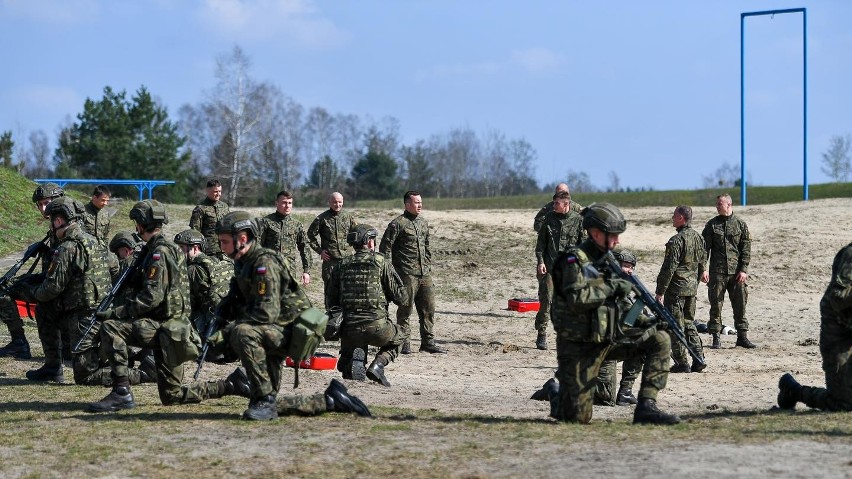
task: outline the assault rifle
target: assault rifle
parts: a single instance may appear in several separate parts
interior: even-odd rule
[[[210,338],[215,333],[219,320],[219,309],[218,307],[216,313],[209,309],[200,322],[199,332],[202,336],[203,345],[199,356],[197,360],[197,368],[193,376],[193,380],[197,380],[202,369],[210,348]]]
[[[135,259],[131,266],[124,270],[117,279],[108,293],[102,300],[89,319],[89,323],[85,330],[82,334],[80,339],[71,351],[74,353],[80,353],[79,348],[84,341],[88,336],[97,321],[97,313],[104,311],[110,307],[119,292],[126,281],[134,272],[140,268],[147,255],[146,256],[147,247],[143,246],[142,248],[135,252]]]
[[[665,320],[668,326],[668,331],[672,333],[679,342],[682,343],[697,364],[705,365],[705,361],[696,352],[689,344],[684,333],[673,316],[648,290],[636,276],[625,273],[621,268],[620,262],[614,256],[612,251],[608,251],[602,259],[607,265],[611,271],[621,279],[629,281],[633,285],[633,289],[639,294],[636,303],[641,303],[645,306],[649,307],[655,314],[657,318],[661,318]]]
[[[38,255],[40,251],[47,247],[46,241],[50,238],[50,233],[41,240],[30,245],[25,252],[22,258],[15,263],[0,279],[0,294],[6,294],[11,286],[13,280],[18,272],[28,260]],[[29,271],[30,273],[37,263],[33,263]]]

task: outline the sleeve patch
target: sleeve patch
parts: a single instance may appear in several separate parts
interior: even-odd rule
[[[578,262],[578,258],[575,256],[567,256],[566,260],[567,264],[573,264]]]
[[[258,282],[258,295],[263,296],[266,294],[267,290],[267,285],[265,280],[263,281]]]
[[[155,261],[159,261],[161,258],[161,254],[158,252],[154,252],[152,255],[152,260]]]
[[[147,278],[148,279],[150,280],[155,278],[158,270],[158,266],[151,266],[148,271]]]
[[[258,268],[257,266],[256,273],[259,275],[264,275],[267,273],[267,269],[266,266],[259,266]]]

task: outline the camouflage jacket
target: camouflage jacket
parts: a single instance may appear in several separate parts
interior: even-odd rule
[[[389,223],[383,235],[379,249],[382,254],[390,258],[392,263],[398,274],[416,276],[428,276],[431,272],[432,260],[430,246],[430,235],[428,221],[421,215],[412,215],[406,211]]]
[[[579,244],[586,238],[586,233],[582,226],[583,217],[571,210],[566,214],[562,214],[552,211],[546,214],[541,227],[538,231],[538,237],[535,250],[537,264],[544,264],[549,272],[554,262],[560,253],[567,251],[571,247]]]
[[[292,323],[301,312],[313,306],[299,283],[294,279],[289,261],[276,252],[262,247],[254,240],[235,264],[235,277],[232,281],[229,296],[236,298],[232,303],[235,313],[237,323],[264,324],[274,324],[282,327]]]
[[[127,291],[124,304],[115,308],[116,317],[122,319],[148,318],[162,323],[171,320],[188,323],[191,312],[190,290],[185,255],[177,245],[160,233],[151,237],[140,253],[145,255],[140,268],[129,278],[131,290]]]
[[[231,281],[234,276],[234,265],[230,261],[220,260],[200,253],[195,257],[188,261],[188,277],[190,286],[191,304],[193,317],[210,311],[214,311],[219,303],[228,293]]]
[[[398,305],[407,305],[410,300],[401,280],[392,267],[381,254],[362,249],[352,256],[345,258],[333,267],[327,293],[326,302],[329,308],[337,306],[343,310],[343,325],[356,325],[388,318],[388,301],[392,301]]]
[[[93,236],[102,244],[107,246],[110,240],[110,215],[107,208],[97,209],[91,201],[83,209],[82,220],[85,231]]]
[[[307,234],[310,247],[319,255],[325,249],[332,259],[340,259],[353,253],[353,248],[346,242],[346,237],[350,229],[356,225],[353,217],[348,211],[342,211],[335,213],[330,210],[326,210],[315,218],[308,229]]]
[[[668,293],[680,296],[696,296],[699,279],[704,270],[704,265],[706,260],[704,242],[700,234],[688,225],[684,225],[677,229],[677,234],[671,237],[666,245],[665,257],[656,281],[656,294],[661,295]]]
[[[538,213],[535,215],[533,227],[536,232],[540,231],[541,227],[544,223],[546,214],[553,211],[553,201],[551,201],[540,209]],[[570,207],[570,211],[574,212],[579,214],[583,207],[579,204],[571,200]]]
[[[718,215],[707,222],[702,232],[705,250],[709,259],[709,266],[707,270],[712,273],[727,274],[732,275],[739,272],[748,273],[748,267],[750,262],[751,244],[751,237],[746,223],[733,214],[726,216]]]
[[[261,246],[279,252],[292,263],[296,263],[296,252],[300,254],[303,271],[309,273],[312,265],[312,256],[310,250],[307,246],[307,236],[303,224],[290,215],[284,216],[276,211],[260,219],[258,223]]]
[[[81,310],[90,311],[96,308],[111,288],[111,280],[109,272],[106,249],[91,235],[84,232],[79,224],[72,224],[53,251],[53,257],[47,270],[44,282],[32,291],[32,297],[39,302],[47,302],[55,300],[57,310],[67,312]]]
[[[833,261],[831,279],[820,302],[821,322],[833,321],[852,331],[852,242],[837,253]]]
[[[214,201],[206,197],[193,209],[189,223],[189,227],[202,233],[206,239],[206,246],[204,252],[209,255],[214,255],[221,252],[218,242],[218,238],[215,232],[216,223],[229,212],[229,206],[223,201]]]

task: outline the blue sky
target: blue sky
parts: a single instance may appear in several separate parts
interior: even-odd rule
[[[808,15],[808,174],[811,184],[830,181],[819,168],[830,137],[852,133],[852,90],[849,85],[852,39],[852,1],[629,1],[591,2],[572,1],[328,0],[187,1],[0,0],[0,40],[4,46],[0,92],[0,129],[18,133],[41,129],[53,137],[61,124],[81,111],[86,98],[100,99],[105,85],[132,93],[144,84],[175,119],[180,105],[199,102],[214,83],[214,60],[239,45],[253,62],[252,76],[276,85],[305,107],[321,106],[335,113],[398,118],[405,144],[462,126],[481,132],[492,129],[529,141],[538,152],[536,178],[542,183],[563,180],[569,169],[586,172],[596,186],[608,186],[610,171],[618,174],[622,186],[652,186],[657,189],[695,188],[724,162],[740,166],[740,13],[751,11],[805,7]],[[802,183],[802,14],[749,17],[746,28],[746,94],[747,166],[753,185],[782,185]]]

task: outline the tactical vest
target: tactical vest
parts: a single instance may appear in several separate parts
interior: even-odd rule
[[[210,286],[208,290],[202,291],[191,288],[193,309],[204,308],[206,304],[213,308],[223,298],[228,294],[231,280],[234,275],[234,266],[232,262],[223,260],[218,260],[212,257],[205,255],[199,255],[191,261],[192,266],[202,268],[210,282]],[[200,313],[204,311],[196,311],[196,313]]]
[[[111,288],[111,278],[106,248],[98,243],[95,237],[85,234],[80,234],[72,237],[67,240],[76,244],[79,252],[84,256],[85,268],[82,272],[83,276],[82,280],[71,280],[60,300],[61,310],[68,311],[79,309],[95,309]]]
[[[378,312],[387,309],[387,302],[382,285],[382,274],[385,258],[380,254],[363,254],[355,253],[357,255],[344,258],[339,265],[340,271],[340,305],[343,311],[344,323],[351,324],[367,319],[372,320],[378,319]]]
[[[277,326],[286,326],[294,322],[299,315],[307,309],[312,307],[312,304],[302,288],[294,279],[293,268],[289,261],[279,253],[274,251],[262,248],[258,260],[265,255],[271,256],[280,265],[280,272],[279,279],[280,309],[279,316],[276,321]]]
[[[155,254],[161,254],[161,261],[165,264],[168,271],[169,284],[162,300],[147,316],[161,322],[171,319],[184,319],[188,321],[191,311],[190,292],[185,255],[176,244],[166,240],[161,234],[150,241],[148,255],[143,263],[140,273],[144,275],[149,271],[150,261]]]

